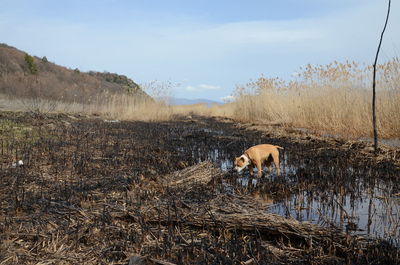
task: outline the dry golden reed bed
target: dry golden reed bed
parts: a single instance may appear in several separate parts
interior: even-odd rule
[[[327,132],[334,134],[343,134],[357,137],[372,135],[372,71],[371,67],[361,66],[354,62],[350,63],[341,63],[335,62],[328,65],[315,67],[308,65],[298,74],[294,81],[285,82],[278,78],[268,78],[262,77],[255,81],[238,87],[236,91],[236,100],[233,104],[234,111],[233,116],[244,121],[250,121],[259,120],[274,123],[280,123],[292,126]],[[377,100],[378,129],[381,136],[389,138],[400,137],[400,67],[399,58],[396,58],[378,67]]]
[[[372,70],[370,66],[360,65],[354,62],[339,63],[334,62],[328,65],[308,66],[299,70],[292,81],[287,82],[279,78],[269,78],[262,76],[256,80],[244,85],[238,85],[234,93],[234,101],[223,105],[208,106],[201,104],[181,106],[171,106],[162,101],[139,100],[135,97],[126,95],[98,95],[97,99],[93,97],[85,103],[68,103],[37,99],[7,101],[11,106],[19,105],[26,110],[52,111],[63,112],[79,112],[103,115],[113,119],[123,119],[151,121],[171,120],[178,115],[187,115],[222,116],[232,118],[241,122],[256,122],[276,124],[291,127],[304,128],[318,132],[354,137],[365,137],[372,136],[372,80]],[[386,138],[400,138],[400,58],[395,58],[390,61],[378,66],[377,99],[377,119],[379,136]],[[156,96],[169,95],[171,85],[156,85],[152,83],[150,89]]]

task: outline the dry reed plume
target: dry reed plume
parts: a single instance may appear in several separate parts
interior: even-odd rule
[[[235,92],[236,100],[232,105],[235,118],[242,121],[259,121],[277,123],[331,133],[358,137],[363,136],[371,136],[372,132],[371,97],[371,67],[361,66],[354,62],[343,63],[335,62],[325,66],[320,65],[315,67],[308,65],[298,75],[294,81],[286,82],[278,78],[268,78],[262,77],[243,86],[238,86]],[[379,134],[383,137],[400,137],[400,104],[400,89],[399,85],[400,77],[400,66],[399,57],[394,59],[378,67],[379,76],[378,83],[378,102],[377,106]]]

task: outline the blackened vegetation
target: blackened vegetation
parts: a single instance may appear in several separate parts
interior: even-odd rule
[[[267,213],[264,205],[255,199],[255,193],[267,194],[275,200],[283,200],[294,193],[304,191],[328,199],[335,194],[350,193],[357,197],[356,182],[362,175],[367,186],[373,186],[376,179],[393,182],[391,193],[399,193],[398,181],[399,169],[391,159],[392,153],[378,161],[370,157],[362,143],[327,142],[301,136],[297,139],[235,128],[234,123],[202,118],[152,123],[107,121],[62,115],[36,116],[29,114],[2,113],[0,118],[12,124],[2,130],[1,143],[0,204],[0,264],[35,264],[42,261],[64,264],[128,264],[129,260],[146,264],[253,264],[399,264],[399,250],[389,242],[350,235],[333,225],[322,227]],[[219,168],[230,168],[229,161],[249,146],[263,142],[284,146],[282,166],[287,178],[264,178],[255,186],[238,184],[237,175]],[[21,159],[25,165],[12,167],[12,163]]]

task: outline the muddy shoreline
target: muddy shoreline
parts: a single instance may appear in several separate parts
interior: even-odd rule
[[[61,264],[127,264],[133,255],[146,264],[155,264],[159,261],[166,261],[176,264],[293,264],[335,264],[349,262],[355,264],[397,264],[399,260],[399,225],[397,221],[399,203],[400,149],[382,148],[375,157],[369,143],[327,138],[278,127],[252,124],[238,124],[223,118],[182,117],[170,122],[144,122],[108,121],[95,117],[72,116],[61,114],[48,115],[2,112],[0,118],[8,123],[2,126],[0,236],[3,242],[0,247],[0,264],[35,264],[41,261],[50,261]],[[269,143],[283,146],[282,158],[283,178],[278,178],[266,171],[262,179],[255,179],[247,175],[238,175],[230,172],[232,158],[248,147],[259,143]],[[183,186],[173,187],[171,176],[180,176]],[[269,220],[270,216],[276,216],[268,227],[263,228],[263,220]],[[11,167],[17,160],[22,160],[25,166]],[[194,180],[204,176],[207,181],[200,183]],[[254,219],[257,213],[265,218]],[[247,219],[243,219],[243,213],[247,211]],[[208,163],[204,168],[198,166]]]

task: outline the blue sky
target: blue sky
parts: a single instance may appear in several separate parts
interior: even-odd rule
[[[237,84],[244,84],[261,76],[291,78],[292,73],[307,64],[325,64],[335,61],[353,60],[372,64],[386,13],[387,1],[379,0],[284,0],[280,1],[256,0],[199,0],[195,1],[161,0],[134,1],[120,0],[57,0],[0,0],[0,41],[39,57],[46,56],[50,61],[74,69],[116,72],[127,76],[139,83],[145,84],[155,80],[176,84],[170,93],[175,97],[200,98],[219,100],[231,94]],[[382,48],[380,62],[400,55],[400,4],[398,0],[393,0],[391,15]]]

